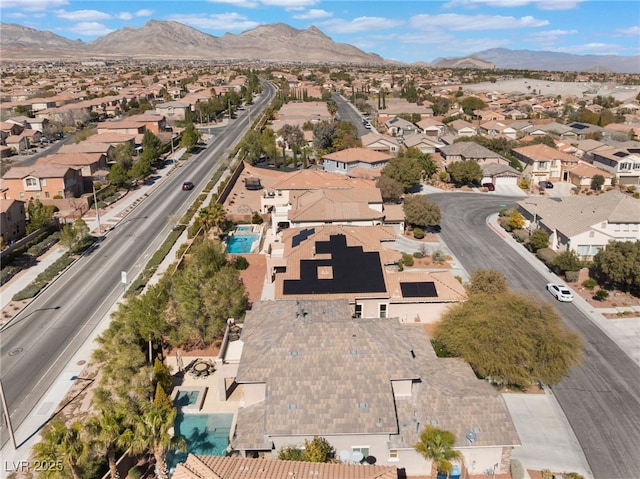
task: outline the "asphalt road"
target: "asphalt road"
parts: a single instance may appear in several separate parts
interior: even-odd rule
[[[337,93],[333,93],[332,98],[336,103],[338,107],[338,111],[337,114],[341,121],[347,121],[352,123],[356,127],[358,138],[372,132],[373,131],[365,128],[362,122],[362,116],[355,107],[350,104],[343,96]]]
[[[226,158],[230,148],[250,126],[248,114],[231,122],[216,138],[208,148],[188,160],[172,174],[166,177],[148,197],[136,207],[130,215],[107,234],[103,238],[93,250],[74,263],[70,268],[4,327],[0,335],[0,369],[4,390],[14,429],[18,428],[45,394],[68,362],[117,300],[122,291],[121,272],[125,271],[132,280],[141,270],[191,204],[206,185],[222,159]],[[269,85],[253,107],[256,111],[265,107],[276,90]],[[192,191],[182,191],[181,183],[188,180],[196,184]],[[7,430],[3,426],[0,439],[3,446],[8,439]]]
[[[640,478],[640,368],[574,304],[553,302],[545,289],[546,279],[493,232],[485,223],[487,216],[497,212],[500,204],[514,205],[518,199],[478,194],[429,193],[429,199],[438,203],[442,213],[441,237],[465,269],[470,273],[477,269],[496,269],[504,274],[511,288],[553,304],[564,319],[567,326],[581,334],[585,343],[584,360],[581,365],[572,369],[570,375],[552,388],[584,452],[595,479],[621,479]]]

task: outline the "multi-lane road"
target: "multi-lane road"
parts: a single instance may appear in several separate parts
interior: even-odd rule
[[[0,375],[14,429],[18,428],[42,398],[66,365],[115,303],[122,292],[121,273],[126,272],[128,278],[134,278],[142,269],[153,254],[207,183],[232,146],[250,126],[250,116],[243,114],[223,129],[216,130],[216,135],[208,148],[188,160],[162,181],[144,201],[139,204],[127,218],[106,234],[93,250],[75,262],[69,269],[4,327],[0,335]],[[254,112],[263,110],[275,93],[275,88],[265,83],[263,93],[252,107]],[[188,180],[196,184],[193,191],[182,191],[181,183]],[[9,439],[7,428],[2,427],[1,445]]]
[[[601,330],[574,304],[553,302],[569,327],[579,332],[584,340],[584,359],[581,365],[572,369],[569,375],[552,388],[584,452],[596,479],[621,479],[640,478],[640,368]],[[483,194],[438,193],[429,195],[430,199],[438,203],[442,213],[441,237],[467,272],[471,272],[479,268],[499,270],[504,274],[511,288],[549,302],[550,296],[545,290],[546,279],[487,226],[486,217],[497,212],[501,203],[514,205],[514,199]]]

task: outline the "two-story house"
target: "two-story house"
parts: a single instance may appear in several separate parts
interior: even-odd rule
[[[460,358],[438,358],[422,325],[404,324],[393,318],[354,318],[346,299],[257,301],[246,315],[241,335],[242,346],[235,381],[243,393],[244,405],[238,410],[230,447],[244,457],[260,453],[272,455],[282,448],[320,435],[347,458],[356,455],[364,462],[402,467],[408,475],[423,475],[432,465],[413,448],[426,425],[435,425],[456,434],[455,448],[463,454],[463,462],[477,471],[491,469],[500,474],[508,474],[512,449],[520,444],[518,436],[503,397],[485,381],[477,379],[470,367]]]
[[[544,144],[536,144],[513,149],[513,154],[526,165],[525,172],[529,174],[531,181],[535,184],[541,181],[568,181],[569,175],[568,171],[578,164],[578,158],[574,156],[560,151]]]
[[[620,148],[613,147],[606,149],[598,149],[591,152],[593,165],[615,175],[620,185],[636,185],[640,184],[640,147]]]
[[[50,165],[19,167],[13,167],[5,173],[3,180],[6,188],[5,197],[20,200],[38,199],[71,198],[78,197],[84,192],[83,185],[83,180],[80,168],[50,164]]]
[[[585,196],[570,196],[557,201],[547,197],[532,197],[518,203],[519,210],[530,223],[533,228],[541,228],[549,233],[549,247],[557,252],[573,250],[582,259],[589,260],[611,241],[640,241],[640,200],[615,191],[610,191],[599,195]]]
[[[5,245],[7,245],[14,241],[23,237],[26,233],[26,219],[24,201],[13,199],[0,199],[0,235]]]

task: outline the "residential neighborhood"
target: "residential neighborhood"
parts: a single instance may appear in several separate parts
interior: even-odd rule
[[[7,298],[6,291],[48,264],[47,255],[68,254],[69,262],[109,257],[104,251],[122,228],[130,242],[161,244],[142,237],[145,221],[160,222],[172,241],[127,261],[140,267],[138,279],[106,266],[99,274],[125,292],[106,318],[86,365],[93,391],[61,424],[70,430],[102,411],[131,424],[121,438],[139,432],[150,416],[164,418],[157,432],[165,441],[153,450],[123,442],[109,450],[123,458],[117,467],[121,477],[229,478],[242,477],[500,478],[597,477],[574,418],[554,395],[555,382],[545,384],[543,366],[531,364],[528,377],[502,381],[502,370],[482,367],[502,353],[500,348],[482,349],[493,328],[489,319],[475,346],[481,359],[468,357],[441,340],[444,322],[463,314],[469,322],[506,314],[500,299],[546,324],[555,324],[568,345],[581,344],[580,350],[543,355],[541,362],[562,357],[561,380],[583,361],[583,345],[564,319],[571,314],[617,315],[637,323],[640,312],[638,281],[617,270],[619,258],[631,258],[640,241],[640,89],[617,91],[621,78],[581,74],[571,83],[555,72],[538,73],[549,86],[544,94],[526,89],[527,80],[512,72],[492,72],[492,81],[472,70],[322,65],[151,62],[115,61],[3,65],[0,135],[0,210],[3,263],[3,334],[46,286],[30,296]],[[531,300],[524,278],[507,290],[500,258],[487,255],[479,274],[464,267],[469,255],[484,256],[484,251],[458,250],[445,225],[467,237],[485,234],[445,216],[445,211],[460,214],[483,207],[482,225],[495,241],[517,250],[527,268],[571,285],[579,313],[548,301]],[[552,430],[559,431],[566,458],[531,457],[530,430],[544,427],[512,403],[544,400]],[[117,464],[95,447],[92,455],[80,457],[72,467],[101,464],[85,477],[110,477]],[[620,326],[620,350],[634,364],[633,332]],[[54,419],[38,438],[48,445],[58,426]],[[132,417],[108,407],[109,401],[134,407]],[[448,457],[433,454],[433,433]],[[575,92],[559,95],[561,82],[575,84]],[[47,448],[35,445],[32,457],[46,457]],[[137,208],[156,201],[154,209],[139,215]],[[580,91],[578,86],[595,82],[602,88]],[[316,446],[325,451],[311,468]],[[599,293],[608,306],[592,303]],[[517,269],[505,261],[505,276]],[[51,244],[36,246],[54,234]]]

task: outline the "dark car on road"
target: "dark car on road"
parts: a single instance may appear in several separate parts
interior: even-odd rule
[[[182,184],[182,190],[191,190],[194,188],[194,184],[192,182],[188,181]]]
[[[553,183],[549,181],[540,181],[539,184],[540,189],[553,189]]]

